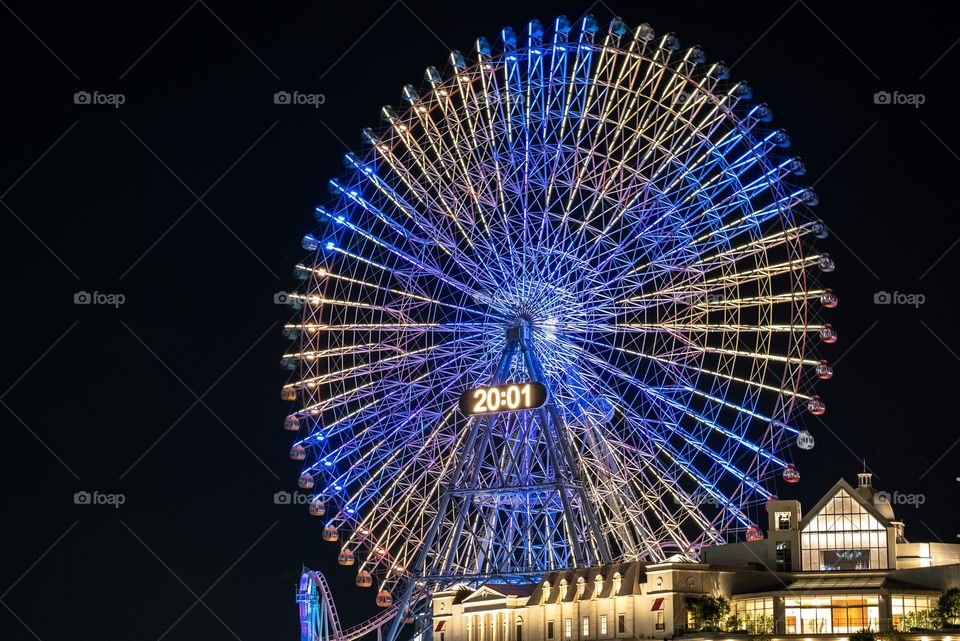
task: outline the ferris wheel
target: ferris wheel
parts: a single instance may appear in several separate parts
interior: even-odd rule
[[[290,457],[303,463],[299,486],[314,493],[309,512],[324,520],[323,534],[343,564],[357,567],[357,586],[375,586],[379,606],[406,606],[418,590],[486,579],[533,580],[545,571],[625,560],[695,559],[701,546],[763,535],[756,524],[778,483],[800,480],[790,450],[814,446],[801,417],[826,411],[812,384],[832,376],[832,368],[814,352],[838,336],[821,318],[838,297],[817,283],[835,264],[812,246],[826,228],[809,214],[818,197],[797,183],[805,164],[787,153],[789,135],[771,125],[772,111],[697,47],[682,48],[677,37],[614,19],[605,30],[589,15],[575,25],[559,16],[549,29],[532,20],[521,35],[503,28],[498,49],[480,37],[469,55],[452,52],[445,72],[429,67],[422,87],[403,87],[403,109],[383,107],[383,127],[364,130],[364,152],[345,155],[346,174],[329,182],[333,199],[315,210],[319,227],[302,242],[309,255],[294,271],[304,285],[290,300],[301,312],[284,330],[295,343],[282,362],[294,372],[281,397],[295,404],[284,425],[296,434]]]

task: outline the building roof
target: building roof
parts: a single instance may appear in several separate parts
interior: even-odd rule
[[[494,600],[512,597],[527,597],[533,592],[536,586],[531,584],[485,583],[478,588],[467,595],[462,600],[463,603],[467,603],[494,599]]]
[[[868,576],[851,576],[829,576],[807,577],[798,578],[786,586],[786,590],[793,591],[825,590],[840,589],[878,589],[884,586],[887,577],[878,575]]]
[[[871,500],[867,498],[860,492],[844,479],[841,478],[818,502],[800,521],[799,528],[802,531],[825,507],[842,489],[847,494],[880,522],[883,527],[892,527],[891,520],[881,513]]]
[[[615,576],[619,574],[620,580],[620,589],[617,595],[641,594],[640,585],[646,581],[645,564],[638,562],[625,562],[596,567],[556,571],[545,574],[528,600],[528,604],[567,602],[579,599],[603,598],[614,596],[613,585]],[[578,597],[578,586],[582,583],[584,592]]]

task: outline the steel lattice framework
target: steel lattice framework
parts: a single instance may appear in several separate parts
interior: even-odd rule
[[[604,32],[590,15],[575,26],[560,17],[547,32],[534,20],[522,39],[507,27],[497,52],[481,37],[469,59],[454,51],[445,74],[428,67],[423,88],[403,87],[404,109],[383,108],[384,127],[365,131],[366,152],[346,155],[347,175],[330,183],[333,200],[315,211],[321,227],[303,240],[311,256],[295,269],[305,285],[291,299],[302,315],[285,329],[296,345],[283,359],[296,375],[283,389],[284,398],[298,401],[286,427],[298,431],[292,456],[305,462],[299,485],[317,492],[311,511],[326,519],[324,539],[340,541],[342,564],[357,564],[359,584],[379,583],[381,605],[407,602],[413,589],[495,576],[522,580],[549,570],[623,559],[663,560],[677,554],[694,559],[701,546],[743,536],[758,518],[778,479],[797,480],[789,449],[802,411],[822,413],[824,404],[810,392],[814,379],[830,377],[830,366],[812,354],[814,343],[835,341],[834,329],[819,320],[821,306],[834,307],[837,297],[815,283],[820,272],[833,270],[833,260],[811,247],[825,226],[808,215],[816,194],[795,184],[805,165],[783,153],[790,140],[743,82],[732,82],[723,63],[707,63],[699,47],[683,49],[674,34],[656,36],[646,23],[632,31],[618,18]],[[552,397],[545,410],[468,418],[456,408],[461,391],[480,385],[533,379],[544,381]]]

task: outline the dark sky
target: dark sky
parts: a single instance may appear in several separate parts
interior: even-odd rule
[[[530,17],[581,16],[589,3],[451,2],[227,3],[217,0],[141,3],[38,3],[4,0],[0,4],[3,74],[0,236],[7,338],[3,352],[3,560],[0,564],[0,635],[5,639],[295,639],[298,632],[293,594],[301,563],[331,572],[342,617],[353,622],[372,610],[372,593],[352,588],[353,573],[335,566],[336,546],[319,542],[320,523],[301,508],[274,504],[274,492],[293,490],[299,467],[290,461],[278,389],[287,380],[277,361],[287,345],[278,328],[290,311],[273,303],[273,293],[294,286],[290,268],[300,258],[299,238],[313,227],[312,206],[327,199],[325,180],[340,173],[344,144],[359,148],[361,128],[379,123],[379,106],[399,103],[402,84],[419,83],[426,65],[443,66],[449,48],[469,49],[478,34],[494,40],[504,24],[520,29]],[[839,266],[829,281],[842,300],[832,316],[842,338],[828,356],[836,363],[836,377],[820,389],[829,407],[823,422],[809,421],[819,446],[798,459],[804,482],[779,492],[812,503],[841,475],[853,481],[864,457],[882,489],[924,497],[923,506],[898,506],[912,539],[953,541],[960,524],[956,502],[960,429],[953,414],[960,363],[956,316],[960,223],[955,196],[960,168],[956,85],[960,29],[936,2],[913,2],[894,9],[871,3],[801,2],[611,2],[592,8],[603,24],[616,12],[632,25],[645,21],[731,64],[791,135],[821,198],[819,213],[835,233],[825,244]],[[322,92],[327,102],[317,109],[273,104],[274,91]],[[123,506],[74,505],[77,491],[123,494]],[[926,296],[923,306],[873,304],[879,290]],[[123,306],[73,305],[75,292],[124,295]],[[122,106],[73,104],[77,91],[124,95]],[[920,107],[873,103],[877,91],[924,95]]]

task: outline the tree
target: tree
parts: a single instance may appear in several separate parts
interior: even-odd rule
[[[939,599],[937,607],[937,613],[945,624],[955,625],[960,623],[960,588],[954,587],[946,591]]]
[[[723,622],[730,610],[730,603],[722,596],[713,597],[708,595],[704,595],[688,601],[688,608],[693,618],[695,627],[699,629],[706,629],[719,630],[721,622]]]
[[[737,614],[735,613],[728,616],[725,621],[725,630],[729,632],[735,632],[741,630],[743,627],[743,619]]]
[[[849,636],[849,641],[877,641],[877,635],[873,632],[866,629],[862,629],[854,633]]]

